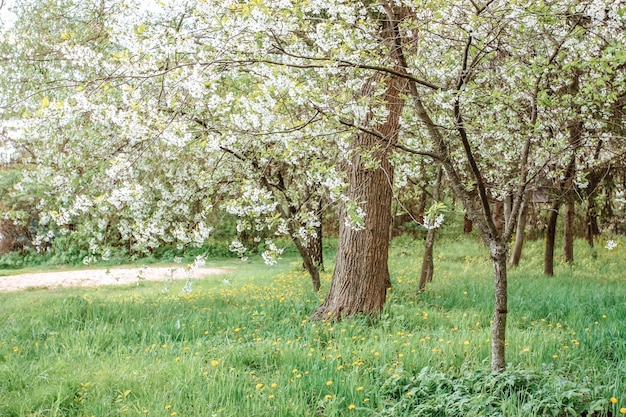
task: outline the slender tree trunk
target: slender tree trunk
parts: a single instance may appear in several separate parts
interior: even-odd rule
[[[430,228],[427,232],[420,279],[419,284],[419,293],[425,290],[426,283],[432,281],[434,269],[433,255],[433,251],[436,229]],[[437,171],[435,182],[434,182],[432,190],[433,203],[439,200],[439,191],[443,170],[440,164]]]
[[[599,229],[597,217],[597,209],[594,198],[593,196],[588,196],[588,203],[586,212],[585,217],[585,238],[590,247],[594,248],[594,237],[600,234]]]
[[[388,144],[381,142],[381,138],[365,132],[359,133],[352,144],[353,153],[351,162],[348,166],[349,172],[349,184],[348,195],[351,200],[359,203],[365,214],[362,231],[346,225],[346,206],[342,207],[340,211],[339,244],[335,268],[329,293],[322,305],[313,313],[313,317],[338,319],[358,313],[374,314],[380,311],[385,303],[387,290],[391,286],[388,268],[388,253],[390,237],[392,189],[394,170],[389,158],[392,146],[397,140],[400,116],[404,103],[401,93],[405,90],[406,82],[394,77],[388,77],[386,90],[384,96],[388,113],[386,121],[375,128]],[[359,156],[359,150],[371,153],[378,163],[378,167],[373,168]],[[379,80],[372,78],[367,88],[374,88],[373,82]]]
[[[557,198],[552,204],[546,232],[545,248],[544,255],[544,274],[548,276],[554,276],[554,252],[558,214],[561,201]]]
[[[525,199],[523,199],[520,206],[519,213],[518,222],[516,226],[516,233],[515,242],[511,259],[511,265],[518,266],[521,259],[525,236],[525,232],[527,213],[526,203]]]
[[[322,207],[322,200],[319,199],[315,208],[318,219],[318,224],[315,228],[315,236],[310,236],[307,242],[307,250],[310,255],[311,261],[318,271],[324,271],[323,252],[323,240]],[[306,266],[303,261],[303,266],[306,270]]]
[[[310,246],[304,246],[299,238],[292,238],[295,244],[303,261],[303,265],[309,274],[311,278],[313,289],[316,293],[320,290],[321,284],[318,268],[312,256],[312,252]]]
[[[473,223],[471,219],[465,213],[464,218],[464,233],[471,233],[473,229]]]
[[[574,249],[573,245],[574,241],[574,232],[575,210],[574,201],[568,200],[565,205],[565,210],[563,222],[564,226],[563,239],[563,254],[565,262],[572,264],[574,258]]]
[[[494,269],[494,311],[491,342],[492,366],[492,371],[500,371],[504,370],[506,366],[505,357],[505,342],[506,324],[508,311],[507,268],[507,244],[494,243],[491,247],[491,253]]]
[[[501,235],[504,229],[505,225],[505,203],[501,201],[495,201],[493,209],[493,221],[495,224],[499,235]]]

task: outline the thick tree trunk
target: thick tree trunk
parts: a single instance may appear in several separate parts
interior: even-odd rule
[[[519,213],[518,222],[516,226],[516,233],[515,242],[512,254],[510,263],[514,266],[518,266],[521,259],[525,236],[525,231],[527,215],[526,203],[525,199],[523,199],[520,206]]]
[[[506,366],[505,355],[505,346],[506,324],[508,311],[507,280],[507,244],[491,244],[491,253],[494,269],[494,312],[492,328],[491,347],[492,358],[491,363],[493,371],[500,371],[504,370]]]
[[[382,134],[384,139],[369,133],[362,132],[358,134],[352,145],[353,152],[351,164],[348,164],[349,174],[349,182],[348,197],[359,204],[365,213],[362,231],[346,225],[346,206],[340,210],[339,245],[335,268],[329,293],[322,305],[313,313],[313,317],[338,319],[358,313],[374,314],[380,311],[385,303],[387,290],[391,286],[388,268],[388,253],[390,237],[392,189],[394,171],[389,159],[392,146],[397,140],[400,116],[404,102],[400,94],[405,88],[406,82],[395,78],[387,78],[387,89],[384,96],[389,113],[385,122],[377,126],[376,130]],[[371,154],[379,164],[375,167],[371,167],[370,160],[364,161],[360,155],[360,150]],[[369,87],[373,87],[376,79],[372,79]]]
[[[544,274],[548,276],[554,276],[554,252],[558,214],[560,206],[560,200],[557,198],[553,203],[551,209],[546,231],[546,235],[544,257]]]
[[[427,231],[420,279],[419,284],[419,293],[425,290],[426,283],[432,281],[434,269],[433,255],[433,251],[436,229],[432,228]],[[437,202],[439,199],[439,190],[443,172],[441,165],[440,165],[437,170],[436,178],[432,190],[432,194],[433,202]]]
[[[574,232],[575,210],[574,201],[568,200],[565,205],[565,211],[563,221],[564,228],[563,235],[563,254],[565,262],[572,263],[574,259]]]

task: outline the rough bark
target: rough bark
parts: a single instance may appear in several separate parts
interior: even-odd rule
[[[518,266],[521,259],[523,248],[525,236],[525,232],[527,213],[526,202],[524,198],[521,203],[519,211],[519,215],[517,224],[516,229],[515,241],[510,263],[514,266]]]
[[[359,203],[365,212],[363,230],[357,230],[345,224],[346,212],[345,206],[340,209],[339,246],[336,260],[336,264],[329,293],[322,305],[313,313],[313,317],[338,319],[359,313],[373,314],[379,312],[385,304],[387,289],[390,285],[388,266],[388,251],[390,238],[392,189],[394,170],[389,158],[392,147],[396,142],[400,116],[404,102],[401,94],[405,88],[406,82],[394,77],[386,77],[387,86],[384,97],[389,113],[384,123],[376,127],[381,136],[366,132],[359,133],[352,144],[353,153],[351,162],[348,166],[349,180],[348,198]],[[369,167],[360,155],[359,150],[372,153],[378,164],[376,168]],[[369,87],[373,87],[373,81],[381,81],[375,77],[370,80]]]
[[[432,281],[434,269],[433,251],[436,229],[432,228],[427,230],[421,273],[419,284],[419,292],[424,291],[427,283]],[[436,178],[432,188],[432,194],[433,202],[439,201],[439,190],[443,172],[442,167],[438,166]]]

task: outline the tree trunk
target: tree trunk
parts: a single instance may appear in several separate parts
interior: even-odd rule
[[[556,228],[560,204],[560,200],[557,198],[553,203],[551,207],[550,215],[546,231],[545,249],[544,256],[544,274],[548,276],[554,276],[554,252],[556,232]]]
[[[322,208],[322,201],[320,198],[317,203],[317,207],[315,208],[319,222],[315,229],[316,236],[309,236],[307,243],[307,250],[309,253],[312,262],[315,267],[319,272],[324,271],[323,252]],[[303,268],[307,269],[305,265],[303,261]]]
[[[473,229],[473,223],[471,219],[470,220],[466,213],[464,216],[464,233],[471,233]]]
[[[362,230],[358,230],[346,224],[347,209],[344,203],[340,211],[339,242],[335,268],[329,293],[322,305],[313,313],[313,317],[338,319],[358,313],[374,314],[380,311],[385,303],[387,290],[391,286],[388,268],[389,231],[391,224],[392,187],[394,170],[389,158],[393,145],[397,140],[400,116],[404,103],[401,93],[405,90],[406,82],[396,77],[386,77],[387,88],[384,94],[388,115],[384,123],[376,126],[376,130],[382,134],[384,143],[379,136],[364,132],[359,133],[352,144],[352,163],[347,165],[349,172],[348,198],[358,203],[365,213]],[[369,153],[379,163],[375,168],[360,156],[360,150]],[[371,78],[366,89],[370,89],[380,80],[379,76]],[[371,95],[371,90],[363,93]]]
[[[314,291],[317,292],[320,290],[321,284],[318,267],[317,266],[312,255],[314,251],[311,250],[310,241],[308,246],[303,245],[299,238],[293,238],[294,243],[300,254],[303,261],[303,265],[309,274],[311,278],[312,286]]]
[[[430,228],[427,232],[420,279],[419,284],[419,293],[425,290],[426,283],[432,281],[434,269],[433,254],[433,249],[436,229]],[[434,182],[432,190],[432,194],[433,202],[437,202],[439,199],[439,191],[443,170],[440,164],[437,171],[435,182]]]
[[[585,218],[585,238],[588,243],[590,247],[594,248],[594,237],[600,234],[599,229],[597,217],[597,209],[594,198],[590,195],[588,198],[588,203]]]
[[[496,201],[494,204],[493,213],[493,221],[495,224],[499,235],[501,235],[504,229],[505,225],[505,206],[504,202],[500,201]]]
[[[523,199],[520,206],[519,213],[518,222],[516,226],[516,234],[514,247],[510,263],[514,266],[518,266],[521,258],[524,242],[525,236],[525,232],[527,213],[526,203],[525,199]]]
[[[506,368],[505,353],[505,345],[506,323],[508,311],[507,282],[507,245],[495,243],[491,245],[491,253],[494,269],[494,312],[492,328],[491,347],[492,361],[491,359],[492,371],[502,371]]]
[[[572,264],[574,257],[574,232],[575,210],[574,201],[568,200],[565,205],[565,210],[563,222],[564,226],[563,239],[563,254],[565,262]]]

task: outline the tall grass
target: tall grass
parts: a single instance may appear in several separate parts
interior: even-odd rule
[[[556,277],[544,278],[535,258],[542,248],[530,243],[521,266],[510,271],[510,304],[507,357],[510,371],[500,375],[489,372],[490,325],[493,293],[490,261],[482,245],[471,237],[437,244],[434,280],[423,294],[416,294],[422,242],[399,238],[392,251],[391,266],[393,288],[381,317],[354,317],[338,323],[309,321],[309,314],[318,306],[329,285],[330,273],[325,273],[322,293],[314,293],[297,260],[289,258],[271,269],[257,261],[239,266],[231,273],[195,281],[192,294],[182,293],[183,282],[174,283],[167,294],[162,294],[163,283],[145,282],[132,286],[30,291],[0,295],[0,416],[338,416],[583,415],[618,415],[626,410],[626,302],[624,241],[613,252],[598,248],[593,258],[581,241],[577,247],[578,259],[574,265],[558,265]]]

